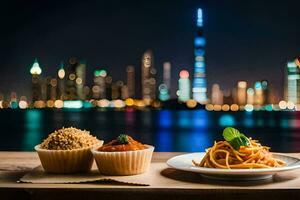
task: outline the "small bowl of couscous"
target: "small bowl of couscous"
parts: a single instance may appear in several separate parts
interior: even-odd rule
[[[77,173],[90,171],[94,160],[93,156],[91,152],[91,148],[98,147],[102,147],[103,141],[98,139],[94,136],[90,135],[89,131],[82,130],[72,127],[64,128],[57,130],[52,133],[40,144],[35,146],[35,149],[37,152],[44,170],[49,173]]]

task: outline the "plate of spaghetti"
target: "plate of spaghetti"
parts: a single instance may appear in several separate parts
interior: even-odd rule
[[[205,177],[217,179],[256,180],[271,178],[276,173],[300,168],[300,159],[282,154],[270,152],[270,148],[262,145],[256,140],[247,137],[236,129],[230,127],[226,127],[223,132],[224,141],[214,142],[213,146],[207,149],[206,152],[200,153],[193,153],[176,156],[168,160],[167,163],[170,167],[181,170],[199,173]]]

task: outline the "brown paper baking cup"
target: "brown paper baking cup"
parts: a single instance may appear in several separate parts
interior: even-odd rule
[[[85,172],[90,171],[91,168],[93,163],[93,156],[91,152],[91,147],[87,148],[78,149],[70,150],[53,150],[41,149],[39,144],[38,145],[34,147],[37,152],[44,170],[49,173],[59,173],[63,174],[72,173]],[[100,141],[100,143],[96,145],[98,148],[103,145],[103,141]]]
[[[131,175],[140,174],[146,172],[149,168],[151,162],[152,156],[154,149],[154,147],[149,145],[145,145],[147,148],[143,150],[132,151],[116,152],[104,152],[96,150],[99,148],[92,148],[92,152],[99,170],[101,174],[110,175]]]

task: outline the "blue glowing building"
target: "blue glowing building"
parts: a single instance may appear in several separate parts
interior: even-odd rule
[[[200,7],[197,12],[197,29],[196,36],[194,42],[194,54],[195,56],[194,73],[193,87],[192,91],[193,95],[193,99],[200,103],[204,103],[203,104],[207,102],[207,84],[206,80],[205,59],[205,43],[206,43],[205,39],[203,35],[203,23],[202,10]]]

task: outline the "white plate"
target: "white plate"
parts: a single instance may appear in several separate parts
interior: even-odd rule
[[[203,176],[210,178],[216,179],[231,180],[257,180],[271,178],[274,174],[278,172],[287,171],[295,169],[300,168],[300,159],[284,155],[283,154],[273,153],[274,157],[286,161],[287,165],[283,167],[274,168],[254,169],[221,169],[211,168],[197,167],[193,165],[192,160],[199,162],[201,161],[205,154],[206,153],[192,153],[188,154],[180,155],[169,159],[167,162],[167,165],[173,168],[181,170],[199,173]]]

